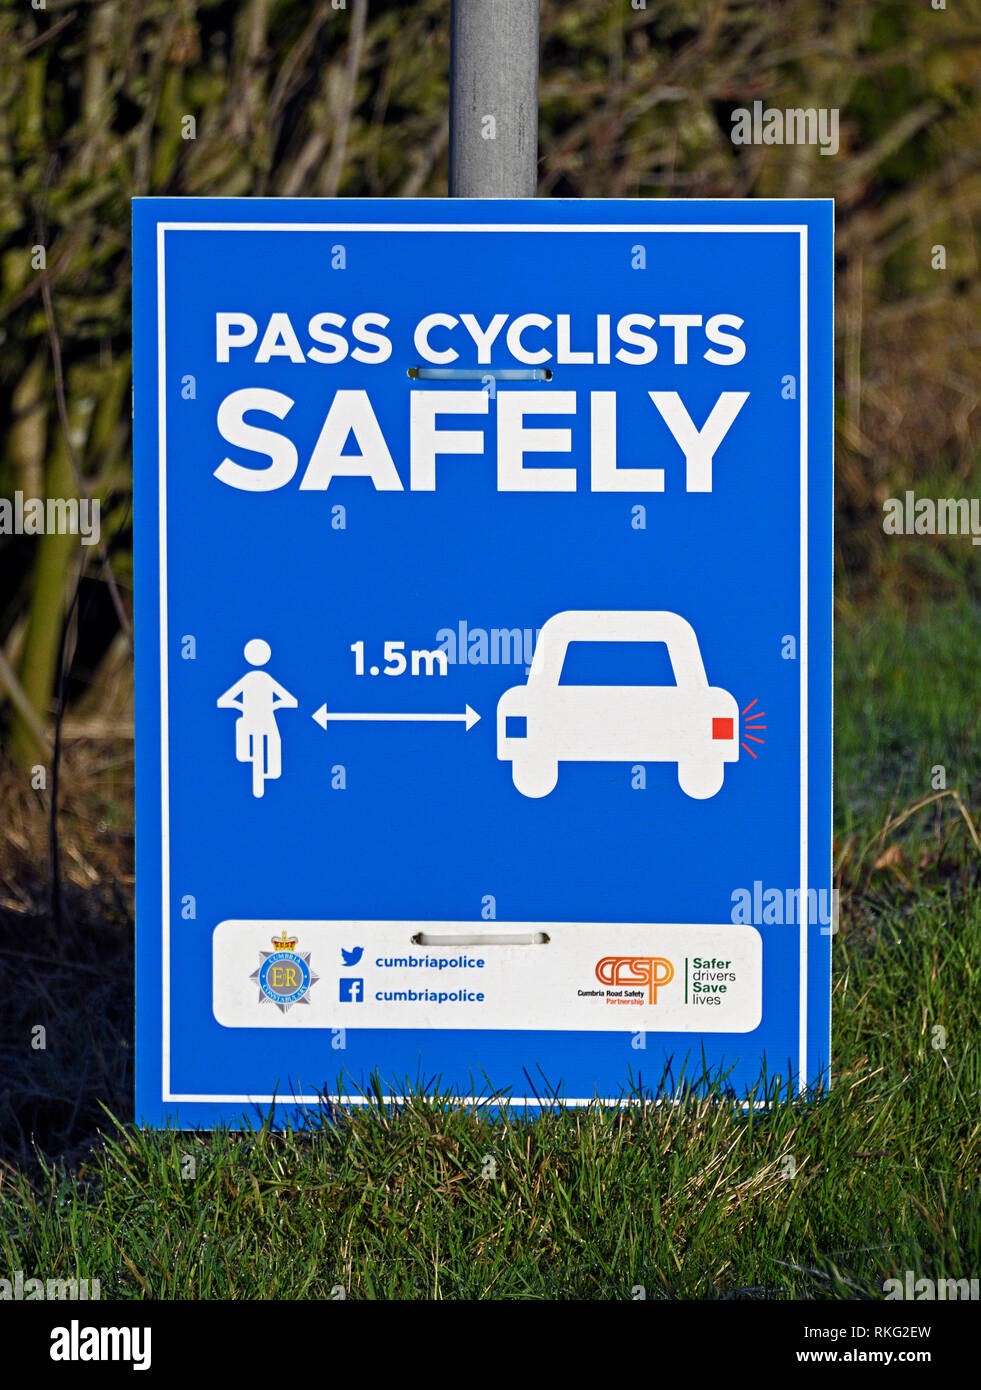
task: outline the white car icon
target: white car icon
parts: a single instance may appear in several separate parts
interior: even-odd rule
[[[713,797],[723,786],[725,763],[739,761],[739,712],[735,698],[724,689],[708,685],[695,631],[683,617],[668,611],[586,611],[566,611],[549,618],[540,630],[527,683],[507,689],[499,700],[497,720],[498,759],[511,762],[514,785],[526,797],[542,798],[557,786],[559,761],[677,763],[680,789],[694,799]],[[559,683],[569,644],[583,642],[664,643],[674,672],[675,685],[576,685]]]

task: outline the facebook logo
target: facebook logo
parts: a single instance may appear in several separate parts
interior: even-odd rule
[[[363,984],[363,979],[346,977],[339,980],[340,989],[339,998],[341,1002],[363,1002],[364,995]]]

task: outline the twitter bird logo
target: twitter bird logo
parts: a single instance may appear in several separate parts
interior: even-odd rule
[[[357,946],[350,950],[341,947],[342,960],[344,967],[350,967],[357,965],[363,954],[363,947]]]

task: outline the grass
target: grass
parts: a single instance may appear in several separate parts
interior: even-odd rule
[[[834,1090],[812,1103],[782,1101],[750,1115],[720,1099],[505,1119],[421,1097],[396,1110],[377,1101],[301,1132],[176,1134],[133,1131],[103,1111],[102,1136],[69,1163],[44,1155],[0,1167],[0,1276],[99,1278],[103,1298],[362,1298],[631,1299],[642,1286],[648,1298],[879,1298],[888,1277],[970,1278],[979,1276],[981,1136],[981,896],[976,892],[981,858],[969,825],[979,743],[969,654],[977,649],[978,615],[969,605],[951,605],[917,617],[882,610],[849,619],[839,630],[837,654],[837,869],[843,904],[834,983]],[[947,788],[931,787],[931,768],[946,767]],[[937,798],[900,819],[924,797]]]

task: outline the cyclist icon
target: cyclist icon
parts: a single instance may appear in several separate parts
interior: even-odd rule
[[[264,795],[264,781],[280,778],[281,772],[281,738],[277,724],[276,711],[281,708],[297,708],[298,701],[266,671],[250,670],[217,700],[218,708],[239,710],[240,714],[236,724],[236,757],[238,761],[253,763],[252,792],[256,798]],[[243,655],[252,667],[262,667],[270,660],[271,648],[266,641],[256,638],[246,642]]]

